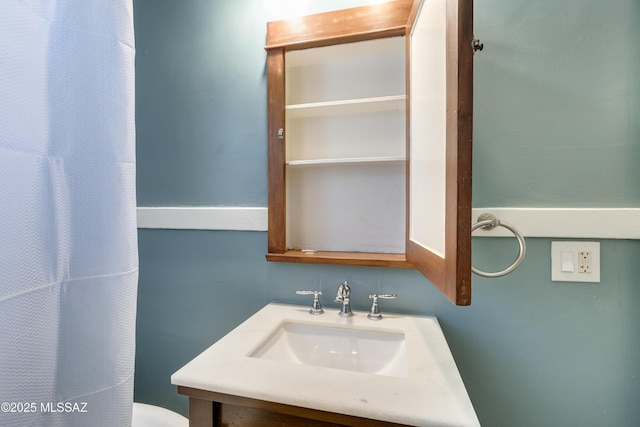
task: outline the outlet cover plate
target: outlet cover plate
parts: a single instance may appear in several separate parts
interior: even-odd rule
[[[586,282],[600,283],[600,242],[572,241],[551,241],[551,265],[552,273],[551,281]],[[578,253],[586,250],[590,255],[590,272],[581,272]],[[572,257],[573,272],[563,271],[562,266],[562,253],[570,252]]]

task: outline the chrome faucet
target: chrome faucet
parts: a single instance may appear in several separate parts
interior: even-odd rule
[[[343,304],[338,315],[344,317],[349,317],[353,316],[353,314],[350,305],[350,296],[351,290],[349,286],[346,280],[338,285],[337,294],[335,300],[335,302]]]

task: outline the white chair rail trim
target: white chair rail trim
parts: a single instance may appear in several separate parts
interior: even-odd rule
[[[267,231],[267,207],[137,207],[137,214],[138,228],[163,229],[221,230],[254,231]]]
[[[476,222],[479,215],[483,213],[491,213],[501,220],[513,225],[524,237],[573,238],[627,239],[640,239],[640,208],[527,208],[488,207],[472,209],[472,224]],[[235,230],[240,231],[267,231],[267,207],[137,207],[138,228],[147,229]],[[501,237],[513,237],[509,231],[499,227],[491,231],[475,230],[472,236]]]
[[[499,219],[513,225],[524,237],[571,238],[630,239],[640,239],[640,208],[494,208],[489,207],[485,208],[473,208],[472,213],[472,223],[477,222],[477,218],[483,213],[491,213]],[[497,237],[513,237],[512,233],[504,228],[497,228],[490,231],[477,230],[472,234],[476,236]]]

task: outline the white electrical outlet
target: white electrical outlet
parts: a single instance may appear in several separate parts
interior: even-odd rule
[[[591,264],[592,260],[592,256],[591,251],[587,250],[578,250],[578,273],[590,274],[592,272],[592,268]]]
[[[600,282],[600,242],[568,241],[555,241],[551,243],[552,273],[552,281],[587,282]]]

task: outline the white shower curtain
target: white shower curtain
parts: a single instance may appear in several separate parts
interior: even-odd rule
[[[132,0],[1,0],[0,5],[0,426],[130,426],[133,392],[136,298],[138,271],[135,202],[134,45]]]

